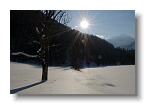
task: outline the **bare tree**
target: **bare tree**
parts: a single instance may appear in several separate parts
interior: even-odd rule
[[[71,21],[69,20],[71,19],[68,15],[69,11],[61,10],[57,11],[59,10],[47,10],[43,11],[43,20],[41,24],[42,24],[42,27],[36,27],[36,30],[40,37],[40,42],[41,46],[38,52],[40,54],[38,55],[41,61],[42,69],[42,81],[48,80],[48,61],[49,45],[50,40],[53,35],[52,33],[52,29],[54,25],[54,24],[56,21],[60,23],[66,24]]]
[[[40,80],[44,81],[48,80],[48,61],[49,47],[53,47],[48,45],[51,45],[49,44],[52,37],[55,37],[56,34],[53,34],[53,27],[56,23],[57,22],[61,23],[66,25],[66,24],[70,22],[71,18],[68,15],[69,11],[65,10],[42,10],[42,15],[40,20],[35,24],[39,25],[35,27],[36,29],[37,34],[38,32],[38,36],[39,40],[35,40],[35,39],[28,35],[26,35],[32,42],[40,45],[40,49],[36,52],[38,52],[38,55],[30,55],[26,53],[22,52],[15,52],[10,54],[15,55],[23,55],[27,57],[35,58],[39,58],[41,62],[42,68],[42,79]],[[36,15],[39,16],[40,16],[40,14]],[[55,46],[57,46],[56,44]]]

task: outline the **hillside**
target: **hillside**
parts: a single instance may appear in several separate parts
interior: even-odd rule
[[[50,42],[49,43],[49,54],[48,59],[49,65],[58,65],[67,64],[73,66],[77,64],[78,66],[82,68],[87,67],[93,62],[94,62],[98,65],[108,65],[129,64],[135,64],[135,52],[134,50],[128,51],[118,48],[114,48],[114,46],[110,43],[105,40],[93,35],[87,34],[82,33],[67,26],[59,23],[56,20],[53,25]],[[42,17],[43,15],[41,11],[11,11],[10,24],[10,53],[18,52],[25,53],[32,55],[38,55],[41,46],[40,43],[41,41],[37,28],[42,26]],[[39,58],[33,58],[22,56],[24,55],[15,56],[11,54],[10,60],[12,61],[21,62],[29,62],[40,63],[40,62]]]

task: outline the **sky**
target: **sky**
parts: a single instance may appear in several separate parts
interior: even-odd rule
[[[107,39],[111,37],[119,35],[124,34],[128,35],[134,38],[135,38],[135,11],[133,10],[70,10],[69,16],[72,18],[70,22],[67,25],[72,28],[80,31],[84,33],[88,33],[94,35],[96,35],[102,38]],[[89,25],[87,29],[83,29],[80,25],[80,22],[85,19],[87,22],[88,20]]]

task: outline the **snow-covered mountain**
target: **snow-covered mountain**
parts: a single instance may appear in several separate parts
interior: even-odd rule
[[[135,41],[131,43],[132,44],[126,45],[120,46],[120,47],[125,49],[128,50],[135,49]]]
[[[120,35],[111,37],[112,38],[110,38],[106,40],[114,45],[114,47],[124,46],[125,45],[129,45],[135,41],[135,39],[130,36],[123,34]]]

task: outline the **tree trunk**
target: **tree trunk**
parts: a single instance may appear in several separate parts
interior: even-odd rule
[[[42,81],[44,81],[48,80],[48,64],[46,63],[44,64],[42,64]]]

